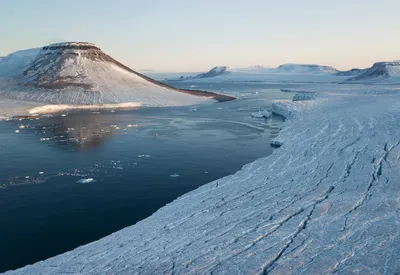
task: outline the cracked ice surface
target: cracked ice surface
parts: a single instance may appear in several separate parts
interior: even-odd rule
[[[251,163],[235,174],[210,183],[177,199],[146,219],[98,241],[8,274],[54,274],[58,273],[89,274],[324,274],[328,273],[351,274],[395,274],[400,272],[400,155],[400,93],[396,91],[367,92],[355,89],[348,91],[331,88],[324,92],[322,87],[313,100],[277,102],[272,110],[288,115],[278,140],[284,145],[270,156]]]

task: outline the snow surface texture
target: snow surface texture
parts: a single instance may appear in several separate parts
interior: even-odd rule
[[[271,155],[244,166],[242,170],[233,175],[209,183],[181,197],[162,208],[150,217],[100,240],[47,260],[7,274],[235,274],[398,274],[400,270],[400,184],[400,130],[398,123],[400,116],[400,93],[399,89],[385,90],[379,86],[375,91],[372,85],[358,90],[352,84],[352,88],[320,87],[312,99],[304,101],[280,101],[275,103],[273,111],[287,116],[277,141],[284,144]]]
[[[191,105],[211,100],[215,94],[199,93],[194,94],[190,92],[176,89],[150,79],[138,73],[133,71],[104,53],[92,43],[74,43],[53,44],[39,49],[35,49],[16,52],[6,57],[0,61],[0,97],[20,100],[41,102],[55,104],[75,104],[79,105],[118,104],[127,102],[156,107],[163,106],[176,106]]]

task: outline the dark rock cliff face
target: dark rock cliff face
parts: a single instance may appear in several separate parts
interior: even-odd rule
[[[66,50],[70,49],[77,50],[88,50],[92,49],[99,50],[101,49],[92,44],[85,42],[77,42],[77,43],[70,44],[72,43],[62,44],[51,45],[43,47],[43,50]]]

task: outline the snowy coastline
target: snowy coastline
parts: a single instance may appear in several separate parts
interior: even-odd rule
[[[400,271],[400,264],[397,259],[400,252],[400,173],[400,131],[398,124],[400,113],[400,90],[369,86],[359,86],[349,89],[331,86],[321,87],[304,101],[301,97],[296,101],[278,101],[273,104],[272,111],[287,118],[276,141],[283,145],[271,155],[246,165],[235,174],[209,183],[171,202],[143,221],[112,234],[98,241],[80,247],[72,251],[6,274],[57,274],[61,273],[84,274],[288,274],[321,274],[339,272],[343,274],[394,274]]]
[[[130,102],[126,102],[128,103],[112,104],[90,105],[67,105],[63,104],[57,105],[46,105],[34,108],[29,110],[30,115],[31,114],[46,114],[58,112],[67,110],[80,109],[112,109],[131,108],[135,108],[140,107],[143,105],[140,103]]]
[[[124,109],[130,109],[142,107],[142,103],[129,102],[117,104],[107,104],[87,105],[83,105],[53,104],[48,104],[37,102],[28,102],[12,100],[7,99],[2,101],[0,100],[0,105],[2,109],[0,113],[0,120],[9,120],[15,117],[26,117],[42,115],[47,114],[52,114],[64,111],[73,110],[85,110]],[[6,108],[5,104],[1,104],[2,103],[8,103],[8,108]]]
[[[143,107],[166,107],[162,105],[152,106],[147,104],[143,104],[138,102],[127,102],[115,104],[88,104],[84,105],[64,104],[50,104],[42,102],[28,101],[24,101],[12,99],[4,98],[0,98],[0,120],[9,120],[14,118],[23,117],[28,117],[41,115],[48,114],[53,114],[65,111],[72,110],[102,110],[133,109]],[[200,104],[213,103],[216,101],[212,99],[200,101]]]

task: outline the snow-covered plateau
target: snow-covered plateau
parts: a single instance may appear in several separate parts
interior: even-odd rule
[[[276,142],[283,145],[269,156],[248,164],[235,174],[207,184],[175,200],[144,220],[104,238],[66,253],[6,274],[210,274],[400,274],[400,126],[400,89],[386,86],[334,85],[325,85],[310,90],[306,100],[275,101],[272,111],[287,116]]]
[[[400,84],[400,61],[391,61],[387,62],[376,62],[372,67],[364,69],[353,69],[346,71],[340,71],[332,67],[313,64],[284,64],[274,68],[268,68],[259,65],[245,68],[234,68],[226,66],[218,66],[211,69],[210,71],[190,77],[181,78],[180,81],[191,81],[204,82],[208,81],[217,82],[254,82],[297,83],[355,83],[396,84]]]

